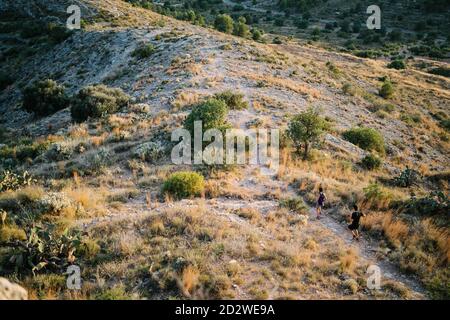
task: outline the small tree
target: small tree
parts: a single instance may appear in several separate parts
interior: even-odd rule
[[[260,41],[262,37],[262,35],[261,31],[255,28],[254,29],[253,28],[251,32],[252,34],[252,39],[256,41]]]
[[[245,18],[241,16],[238,20],[234,25],[234,35],[246,38],[247,37],[248,37],[250,33],[249,28],[246,23],[246,19]]]
[[[224,14],[221,14],[216,17],[214,24],[215,29],[217,29],[219,31],[230,34],[233,32],[234,22],[232,18],[228,15]]]
[[[195,106],[194,106],[191,112],[186,119],[183,126],[193,134],[194,132],[194,121],[202,121],[202,125],[203,131],[214,128],[219,130],[224,129],[227,125],[226,117],[228,112],[227,104],[222,100],[211,98]]]
[[[300,113],[293,118],[289,124],[288,131],[288,137],[292,140],[297,152],[300,153],[301,148],[304,147],[303,158],[304,160],[307,159],[308,154],[310,145],[319,139],[322,134],[326,131],[327,127],[327,122],[321,117],[319,115],[318,111],[311,108],[304,112]]]

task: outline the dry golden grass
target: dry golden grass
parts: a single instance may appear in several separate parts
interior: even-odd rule
[[[358,254],[355,249],[351,248],[342,253],[341,254],[339,259],[340,263],[340,267],[342,271],[350,274],[353,273],[358,261]]]
[[[240,78],[241,77],[254,81],[267,83],[267,85],[277,87],[288,89],[297,93],[300,93],[316,99],[320,98],[325,99],[325,97],[321,96],[320,91],[307,85],[299,83],[293,80],[284,78],[280,78],[270,75],[262,75],[254,73],[239,72],[238,74]]]
[[[189,267],[184,268],[182,272],[181,281],[181,285],[180,283],[181,289],[182,291],[185,296],[189,297],[192,295],[195,288],[198,285],[199,281],[199,275],[200,275],[199,271],[196,267],[192,266],[187,266]]]
[[[75,188],[70,188],[70,187],[63,189],[63,192],[76,202],[82,205],[89,215],[101,215],[105,213],[105,197],[107,193],[106,189],[102,188],[97,188],[95,189],[83,186],[79,186]]]
[[[400,220],[393,220],[392,213],[389,212],[385,214],[381,223],[384,233],[391,243],[398,246],[405,240],[408,235],[409,231],[408,225]]]
[[[194,92],[188,92],[184,91],[180,93],[179,93],[177,97],[175,99],[171,104],[173,109],[176,110],[180,110],[187,106],[190,106],[195,104],[199,102],[200,100],[200,96],[198,93]]]
[[[76,125],[72,125],[68,130],[68,136],[73,139],[85,138],[89,136],[89,133],[86,124],[78,124]]]
[[[421,226],[423,230],[425,236],[432,240],[436,242],[441,253],[441,262],[447,265],[450,260],[450,235],[447,229],[439,228],[435,226],[431,219],[426,219],[421,222]]]
[[[105,141],[108,135],[106,132],[99,136],[92,136],[90,137],[90,141],[93,146],[98,147],[102,145]]]

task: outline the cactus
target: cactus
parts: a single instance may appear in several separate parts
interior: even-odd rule
[[[13,191],[32,184],[37,181],[26,171],[20,173],[16,173],[8,170],[4,170],[0,175],[0,192],[7,191]]]
[[[420,174],[416,171],[407,167],[400,175],[394,179],[395,184],[401,187],[409,187],[417,183],[420,177]]]
[[[45,227],[39,226],[34,226],[27,230],[27,239],[22,241],[18,240],[5,244],[15,249],[9,258],[9,262],[14,264],[15,268],[29,270],[34,274],[45,269],[60,270],[75,261],[75,256],[74,254],[81,244],[81,236],[79,232],[69,233],[68,228],[60,235],[56,233],[53,226],[46,224]]]

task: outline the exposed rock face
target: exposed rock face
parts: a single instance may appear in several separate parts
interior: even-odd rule
[[[28,294],[26,290],[20,286],[16,284],[12,283],[8,280],[0,277],[0,300],[27,300],[28,298]]]

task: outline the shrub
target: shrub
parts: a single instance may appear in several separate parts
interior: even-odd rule
[[[391,82],[389,81],[385,81],[379,91],[379,95],[384,98],[387,99],[393,96],[394,92],[394,88]]]
[[[6,170],[0,173],[0,192],[9,191],[13,191],[21,188],[27,186],[29,186],[36,181],[27,171],[21,173],[17,173]]]
[[[280,207],[284,207],[290,210],[300,214],[306,214],[306,211],[307,207],[303,201],[302,199],[297,197],[298,198],[293,198],[281,199],[279,203]]]
[[[446,77],[450,77],[450,68],[442,67],[438,67],[436,68],[430,69],[428,72],[432,74],[438,75]],[[1,84],[0,86],[0,91],[1,89]]]
[[[277,36],[278,37],[274,37],[273,42],[273,44],[283,44],[283,42],[281,38]]]
[[[356,145],[365,150],[370,151],[376,151],[381,154],[385,153],[384,139],[382,135],[376,130],[371,128],[362,127],[358,127],[349,130],[343,133],[344,139]]]
[[[354,95],[356,94],[356,89],[352,86],[353,85],[349,83],[345,83],[342,88],[342,90],[345,94]]]
[[[406,67],[405,61],[397,59],[387,65],[387,67],[391,69],[395,69],[399,70],[407,68]]]
[[[366,155],[361,161],[361,166],[366,169],[368,170],[372,170],[380,168],[382,164],[382,160],[378,157],[376,155],[370,154],[368,155]]]
[[[55,43],[59,43],[65,40],[73,33],[64,26],[58,25],[54,23],[49,23],[46,29],[48,37],[51,41]]]
[[[210,98],[204,102],[199,104],[194,107],[189,115],[186,119],[184,123],[184,127],[191,132],[192,136],[194,132],[194,121],[202,121],[202,125],[203,131],[214,128],[219,129],[224,129],[227,125],[226,121],[226,117],[228,109],[224,101],[212,98]]]
[[[252,34],[252,39],[255,41],[260,41],[262,39],[262,35],[261,31],[255,28],[254,29],[253,28],[251,32]]]
[[[73,143],[65,141],[60,141],[52,144],[51,146],[45,154],[46,158],[54,161],[58,161],[67,160],[71,158],[75,150],[75,146]]]
[[[318,112],[310,108],[305,112],[299,114],[294,117],[289,124],[288,131],[288,135],[292,141],[298,153],[299,153],[302,146],[304,147],[303,159],[307,159],[310,144],[318,140],[324,131],[328,129],[328,125],[326,121],[319,116]]]
[[[76,205],[73,200],[68,197],[64,193],[56,192],[49,192],[44,195],[38,202],[41,209],[43,213],[47,213],[55,215],[59,214],[70,208],[74,208],[74,213]]]
[[[33,113],[38,116],[46,116],[54,113],[69,106],[69,100],[65,92],[64,86],[58,84],[52,80],[48,79],[41,81],[37,81],[23,91],[23,108],[27,111]]]
[[[204,180],[203,176],[195,172],[185,171],[183,172],[177,172],[170,175],[168,179],[164,182],[162,190],[163,194],[169,194],[173,196],[178,199],[190,197],[195,196],[199,196],[204,190]]]
[[[163,145],[159,142],[147,142],[142,144],[141,144],[134,149],[133,152],[134,157],[138,158],[144,161],[154,162],[161,158],[164,154],[164,149]]]
[[[408,168],[405,168],[399,176],[394,178],[394,183],[399,186],[402,187],[409,187],[417,183],[419,179],[420,175],[418,172],[412,169]]]
[[[114,113],[128,104],[130,97],[118,88],[112,88],[102,85],[95,85],[93,86],[88,86],[80,90],[79,92],[73,100],[71,111],[72,118],[78,122],[84,121],[91,117],[92,118],[98,118],[106,114]]]
[[[131,55],[140,59],[148,58],[149,57],[156,51],[154,46],[151,44],[144,44],[134,50]]]
[[[214,95],[214,98],[224,101],[229,109],[234,110],[239,110],[246,109],[248,106],[248,102],[244,100],[243,99],[244,95],[241,93],[234,93],[230,90],[228,90],[221,93]]]
[[[111,158],[112,156],[111,152],[105,148],[100,148],[99,151],[90,158],[91,164],[90,162],[90,167],[91,171],[95,173],[100,171],[107,166],[111,164],[112,160]]]
[[[228,15],[224,14],[221,14],[217,16],[214,22],[214,27],[219,31],[230,34],[232,33],[234,25],[234,22],[232,18]]]
[[[404,204],[403,206],[407,214],[429,215],[428,216],[441,214],[444,215],[450,213],[450,201],[449,197],[442,192],[433,192],[428,195],[421,198],[417,198],[413,197]]]
[[[244,38],[248,37],[250,33],[248,25],[246,25],[246,21],[244,17],[239,17],[238,22],[237,21],[234,25],[234,29],[233,34],[237,36],[244,37]]]

